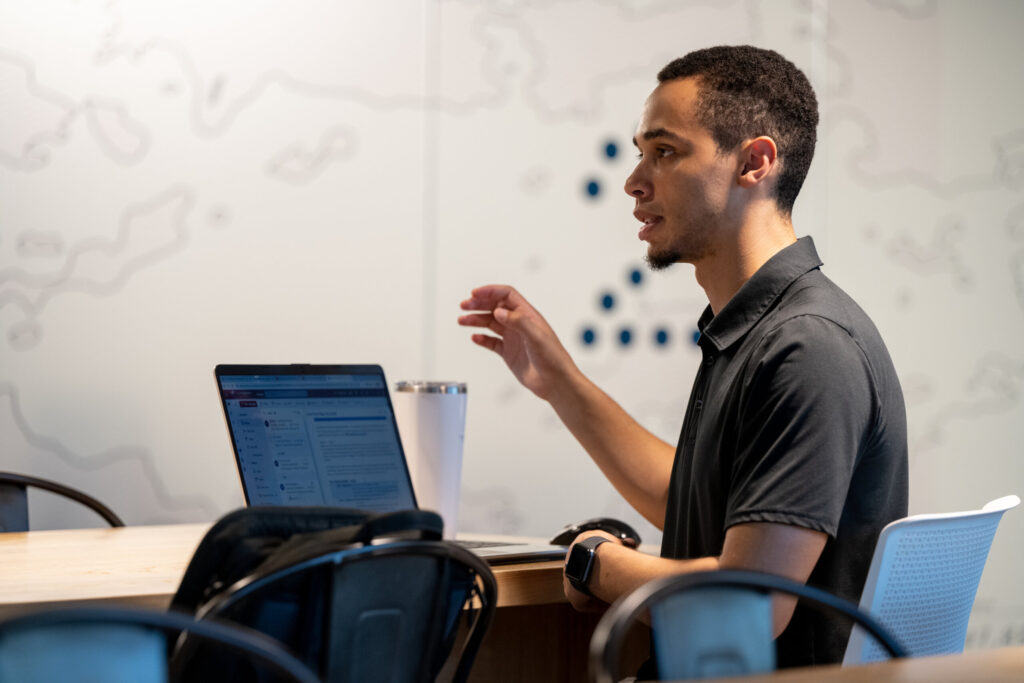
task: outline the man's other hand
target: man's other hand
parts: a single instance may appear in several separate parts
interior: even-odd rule
[[[471,297],[460,304],[461,309],[474,312],[458,317],[461,326],[484,328],[497,335],[477,334],[472,335],[473,342],[500,355],[518,380],[540,398],[550,400],[553,391],[561,385],[571,373],[578,371],[570,356],[550,326],[539,312],[531,306],[527,300],[512,287],[505,285],[486,285],[472,290]]]

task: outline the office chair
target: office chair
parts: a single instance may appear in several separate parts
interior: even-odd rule
[[[286,516],[279,509],[250,508],[231,513],[223,528],[248,528],[252,535],[233,538],[211,528],[192,561],[198,567],[238,565],[236,569],[209,578],[204,586],[190,566],[171,608],[193,609],[198,618],[216,617],[243,624],[276,638],[328,683],[385,679],[394,683],[434,680],[442,670],[455,681],[465,681],[496,608],[496,581],[487,563],[455,544],[441,540],[442,522],[436,513],[415,510],[376,516],[354,510],[293,508]],[[235,680],[274,680],[250,665],[208,656],[208,648],[187,641],[178,645],[172,661],[172,676],[179,680],[207,679],[225,683]],[[345,525],[295,535],[279,544],[268,542],[280,524],[287,528],[321,526],[325,515]],[[257,553],[264,557],[254,569],[246,548],[268,548]]]
[[[591,640],[589,669],[592,682],[609,683],[621,680],[620,662],[623,642],[630,628],[641,614],[650,611],[653,648],[660,678],[664,680],[688,680],[771,672],[775,667],[775,646],[772,634],[772,591],[797,596],[803,604],[844,615],[868,630],[894,658],[905,656],[905,651],[880,623],[851,603],[819,589],[771,574],[734,570],[719,570],[677,575],[651,581],[614,603],[598,623]]]
[[[104,504],[92,497],[80,491],[56,482],[31,476],[0,471],[0,532],[21,532],[29,530],[27,488],[32,487],[58,494],[75,501],[89,508],[101,517],[112,527],[121,527],[125,526],[122,520]]]
[[[1004,512],[1020,504],[1020,498],[1012,495],[991,501],[980,510],[956,513],[915,515],[892,522],[883,529],[878,538],[861,598],[860,609],[871,614],[896,635],[912,656],[959,653],[963,651],[969,619],[976,593],[994,535]],[[853,629],[842,664],[851,665],[876,661],[884,656],[858,628]]]
[[[168,676],[166,633],[185,633],[216,646],[219,653],[232,652],[258,661],[287,681],[294,683],[317,683],[318,679],[312,671],[288,653],[274,640],[258,632],[235,625],[212,620],[196,621],[183,614],[122,607],[68,608],[31,613],[0,622],[0,683],[166,683]]]

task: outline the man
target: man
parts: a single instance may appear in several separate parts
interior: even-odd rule
[[[626,182],[652,269],[680,262],[692,264],[710,303],[698,322],[703,356],[675,449],[643,428],[581,373],[542,316],[513,288],[495,285],[478,288],[462,305],[461,325],[486,328],[498,336],[473,334],[473,342],[500,354],[521,383],[550,404],[621,494],[664,533],[661,557],[646,556],[611,539],[595,547],[593,572],[587,584],[565,582],[566,596],[580,609],[595,599],[609,603],[653,578],[681,572],[733,568],[768,572],[815,585],[854,602],[858,601],[876,538],[883,525],[907,513],[906,411],[897,377],[879,333],[861,309],[818,270],[821,264],[809,236],[797,241],[791,219],[792,207],[810,165],[816,138],[817,102],[805,75],[777,53],[746,46],[712,48],[694,52],[665,66],[647,101],[634,140],[641,158]],[[795,605],[795,600],[775,598],[774,625],[780,667],[841,661],[850,627],[842,621]],[[577,544],[601,532],[590,532],[575,539]]]

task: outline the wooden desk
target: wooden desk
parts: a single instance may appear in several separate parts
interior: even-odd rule
[[[0,618],[44,607],[97,604],[101,601],[166,609],[208,524],[177,525],[7,533],[0,533]],[[498,586],[498,611],[474,665],[472,681],[585,681],[588,642],[599,615],[578,614],[568,605],[562,593],[561,562],[543,562],[493,567]]]
[[[47,606],[87,605],[102,601],[158,608],[167,608],[193,552],[210,524],[190,524],[163,526],[140,526],[111,529],[87,529],[0,534],[0,618]]]
[[[0,617],[52,604],[69,605],[102,601],[165,608],[176,590],[187,565],[210,524],[185,524],[179,525],[48,531],[0,534]],[[561,561],[497,566],[493,568],[498,585],[498,607],[504,607],[564,603],[561,585]]]
[[[978,681],[997,683],[1018,683],[1024,680],[1024,645],[990,650],[968,652],[964,654],[896,660],[855,667],[830,666],[788,670],[765,675],[720,679],[717,683],[960,683]]]

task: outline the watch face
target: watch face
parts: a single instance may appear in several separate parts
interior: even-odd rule
[[[593,551],[586,547],[577,543],[571,550],[565,566],[565,573],[571,584],[578,589],[584,590],[588,579],[592,563]]]

